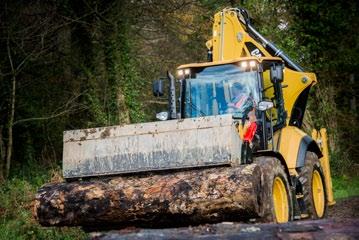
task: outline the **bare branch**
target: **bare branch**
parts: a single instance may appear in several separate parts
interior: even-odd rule
[[[9,39],[10,37],[8,34],[7,43],[7,49],[8,57],[10,64],[11,68],[11,72],[14,76],[15,72],[13,62],[11,54],[10,45]]]
[[[77,104],[71,105],[71,104],[75,102],[75,100],[79,98],[82,94],[77,94],[79,95],[74,96],[68,100],[65,104],[55,109],[51,115],[43,117],[34,117],[25,119],[21,119],[14,122],[13,125],[15,125],[17,124],[31,121],[46,120],[52,119],[58,117],[74,112],[81,111],[87,109],[87,107],[82,105]]]
[[[166,101],[162,101],[148,100],[150,101],[146,101],[145,104],[157,104],[162,105],[166,105],[169,103]]]
[[[52,119],[72,112],[76,112],[80,110],[84,110],[86,108],[82,107],[84,108],[77,108],[65,110],[61,112],[48,116],[44,117],[36,117],[24,119],[19,120],[14,122],[13,125],[13,126],[17,124],[31,121],[46,120]]]

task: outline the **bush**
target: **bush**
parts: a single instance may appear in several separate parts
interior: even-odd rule
[[[52,170],[47,173],[38,173],[37,175],[33,175],[31,180],[27,179],[13,178],[0,185],[0,239],[8,240],[9,239],[84,239],[88,236],[83,231],[77,228],[46,228],[42,227],[33,219],[31,211],[31,203],[37,189],[40,186],[46,182],[51,180],[51,175],[58,176],[55,171]]]
[[[337,200],[342,198],[346,198],[354,196],[359,196],[359,177],[355,176],[349,177],[345,175],[344,175],[340,177],[334,177],[332,180],[334,194],[334,198]]]

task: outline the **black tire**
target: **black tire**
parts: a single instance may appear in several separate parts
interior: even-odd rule
[[[308,215],[309,218],[314,219],[322,218],[326,216],[327,204],[327,198],[325,188],[325,184],[323,172],[318,158],[316,154],[312,152],[308,151],[306,154],[305,163],[304,167],[300,168],[298,172],[299,172],[299,180],[302,186],[302,190],[304,205],[305,208],[303,213]],[[315,206],[313,196],[312,182],[314,170],[315,171],[319,172],[322,182],[323,186],[324,198],[324,210],[322,215],[318,216]]]
[[[274,181],[277,177],[281,179],[284,184],[286,191],[287,195],[288,207],[288,221],[293,220],[293,206],[292,195],[290,190],[290,186],[287,175],[284,170],[283,166],[278,159],[271,157],[259,157],[254,160],[261,168],[261,190],[258,196],[259,206],[260,206],[259,213],[262,221],[269,222],[277,222],[274,206],[273,193],[273,187]]]

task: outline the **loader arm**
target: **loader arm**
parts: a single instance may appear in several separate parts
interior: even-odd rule
[[[306,72],[300,66],[290,59],[287,55],[259,33],[254,28],[250,23],[248,14],[244,9],[232,8],[227,8],[214,15],[212,35],[212,39],[206,42],[206,46],[211,54],[210,60],[214,62],[219,63],[229,60],[255,56],[259,58],[268,57],[279,57],[285,64],[284,72],[283,91],[285,102],[285,108],[289,117],[287,120],[287,124],[301,127],[305,111],[310,87],[318,82],[314,73]],[[274,93],[268,71],[264,75],[264,88],[269,99],[274,98]],[[179,68],[183,68],[181,65]]]

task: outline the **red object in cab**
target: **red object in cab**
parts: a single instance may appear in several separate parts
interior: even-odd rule
[[[248,128],[243,137],[243,140],[246,141],[252,142],[253,138],[257,128],[257,126],[256,122],[251,122],[250,126]]]

